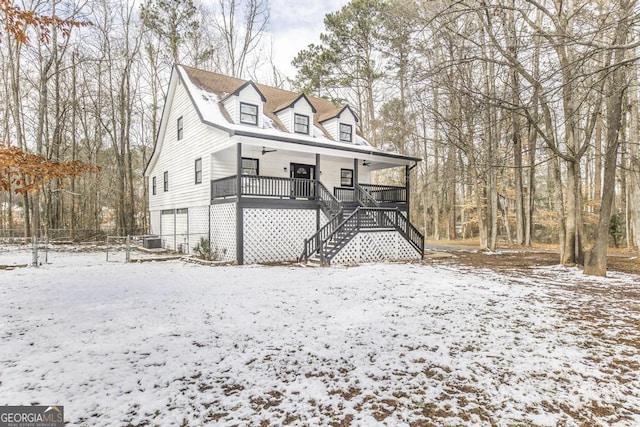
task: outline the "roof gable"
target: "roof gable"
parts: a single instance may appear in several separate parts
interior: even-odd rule
[[[251,87],[253,88],[260,97],[262,101],[262,102],[266,102],[266,99],[264,95],[258,88],[255,83],[254,83],[250,80],[249,80],[239,86],[239,87],[229,94],[221,99],[221,102],[227,99],[232,96],[239,96],[246,88]]]
[[[311,109],[314,114],[318,112],[307,96],[303,93],[300,94],[300,95],[296,97],[293,101],[284,103],[284,104],[276,108],[274,111],[276,114],[288,108],[291,108],[295,106],[300,100],[304,100],[311,108]]]
[[[346,105],[340,108],[336,108],[332,111],[328,111],[320,116],[318,118],[319,123],[325,122],[331,119],[337,118],[341,116],[347,110],[352,114],[354,118],[356,123],[359,122],[358,117],[349,105]]]

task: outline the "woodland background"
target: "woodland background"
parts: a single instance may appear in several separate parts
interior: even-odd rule
[[[152,151],[172,64],[176,62],[349,103],[360,116],[360,132],[377,146],[423,158],[412,173],[412,221],[431,239],[479,238],[482,248],[495,249],[500,240],[518,244],[559,243],[562,263],[583,263],[586,249],[588,264],[600,265],[608,244],[640,248],[640,171],[638,91],[639,8],[636,0],[464,0],[460,1],[356,0],[326,17],[321,42],[300,52],[294,61],[298,75],[288,79],[273,60],[268,36],[270,8],[269,0],[81,0],[11,2],[0,0],[0,6],[14,4],[22,9],[93,24],[73,29],[68,37],[55,28],[44,38],[39,27],[28,28],[29,41],[18,40],[8,31],[0,32],[0,140],[55,161],[79,161],[97,167],[74,179],[49,179],[40,195],[40,221],[42,229],[95,230],[111,229],[120,235],[147,231],[146,186],[142,173]],[[33,224],[33,194],[0,191],[0,230],[23,229],[28,236]]]

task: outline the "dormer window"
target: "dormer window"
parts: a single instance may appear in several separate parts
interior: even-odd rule
[[[340,126],[339,139],[343,142],[352,142],[352,126],[348,124],[342,124],[341,122]]]
[[[299,114],[295,114],[294,117],[294,131],[297,133],[308,135],[309,133],[309,116]]]
[[[256,105],[240,102],[240,122],[244,124],[258,125],[258,106]]]

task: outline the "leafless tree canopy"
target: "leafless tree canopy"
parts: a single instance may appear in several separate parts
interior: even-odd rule
[[[585,263],[587,272],[604,274],[609,243],[640,247],[640,167],[638,145],[638,5],[636,0],[492,0],[434,1],[400,0],[355,0],[327,16],[320,42],[300,52],[293,62],[299,71],[293,82],[299,89],[352,104],[361,119],[361,132],[378,146],[423,158],[413,173],[413,218],[432,239],[477,238],[481,248],[494,249],[503,241],[516,244],[559,243],[563,264]],[[123,232],[146,228],[146,191],[141,172],[151,153],[170,69],[176,61],[236,76],[257,78],[259,67],[267,68],[276,86],[285,82],[265,49],[270,10],[268,0],[218,0],[200,3],[196,0],[146,0],[140,7],[121,0],[90,0],[78,3],[53,1],[16,4],[24,10],[92,22],[93,26],[74,29],[69,37],[52,27],[50,38],[39,37],[40,28],[29,28],[29,44],[4,31],[0,45],[0,83],[4,102],[0,106],[0,139],[51,159],[78,160],[101,167],[102,172],[74,178],[70,192],[60,192],[53,180],[40,199],[2,192],[1,228],[29,227],[32,220],[51,228],[99,228],[109,224]]]

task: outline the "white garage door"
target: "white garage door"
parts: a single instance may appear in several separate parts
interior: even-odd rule
[[[163,247],[168,249],[175,250],[175,212],[172,208],[171,210],[163,210],[161,216],[161,233],[162,243]]]

